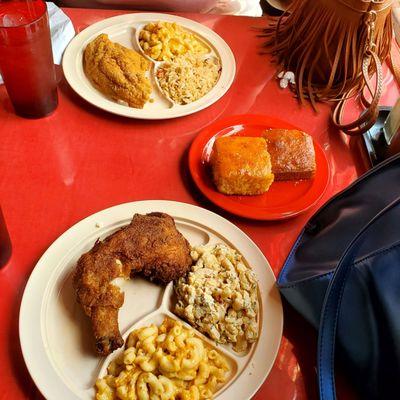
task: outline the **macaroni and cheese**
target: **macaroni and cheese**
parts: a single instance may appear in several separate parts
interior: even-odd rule
[[[160,326],[153,325],[135,330],[130,334],[126,342],[126,349],[119,358],[109,364],[106,376],[96,381],[96,400],[111,400],[115,399],[128,400],[193,400],[212,399],[213,395],[226,380],[226,376],[230,369],[227,359],[215,350],[208,347],[200,338],[196,337],[192,329],[185,328],[181,322],[167,317]]]
[[[157,22],[146,24],[139,34],[139,43],[145,54],[157,61],[172,61],[176,56],[185,54],[188,52],[200,54],[206,54],[210,52],[210,49],[193,34],[183,28],[175,23],[163,22]]]
[[[258,334],[258,293],[256,277],[252,270],[245,265],[240,254],[235,250],[223,244],[219,244],[211,246],[197,246],[192,249],[191,254],[194,264],[188,274],[177,281],[174,286],[178,301],[175,308],[175,312],[186,320],[193,326],[219,343],[231,343],[235,351],[240,352],[245,351],[249,345],[257,340]]]

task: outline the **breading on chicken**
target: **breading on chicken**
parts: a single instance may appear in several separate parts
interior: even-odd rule
[[[176,228],[173,218],[163,213],[154,212],[146,215],[135,214],[130,224],[122,228],[102,241],[98,241],[90,251],[82,255],[78,261],[74,274],[73,280],[78,302],[82,305],[85,312],[91,319],[98,354],[107,355],[124,344],[118,325],[118,311],[124,301],[124,294],[112,282],[116,277],[128,278],[135,273],[139,273],[151,280],[166,284],[183,276],[187,273],[192,263],[189,243]]]
[[[104,94],[115,100],[121,100],[127,103],[131,107],[138,108],[142,108],[148,100],[151,92],[151,85],[149,79],[144,75],[149,69],[151,64],[148,60],[137,52],[109,40],[108,35],[104,34],[100,34],[91,42],[87,46],[84,51],[83,62],[85,73],[95,86]]]

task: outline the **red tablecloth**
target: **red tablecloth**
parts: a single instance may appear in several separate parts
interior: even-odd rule
[[[350,141],[329,126],[329,108],[321,104],[318,115],[308,107],[300,107],[290,93],[279,88],[273,75],[274,71],[266,56],[260,54],[262,41],[252,28],[265,26],[266,19],[208,15],[187,15],[211,28],[224,38],[235,54],[237,65],[237,76],[229,92],[217,103],[205,110],[191,116],[173,120],[156,122],[135,120],[114,116],[96,109],[77,96],[62,77],[59,87],[59,107],[52,116],[39,120],[28,120],[17,117],[13,111],[4,87],[0,86],[0,200],[13,243],[13,256],[7,267],[0,271],[0,399],[42,398],[29,376],[22,357],[18,336],[18,316],[21,297],[27,280],[36,262],[49,245],[64,231],[79,220],[95,212],[116,204],[143,199],[164,199],[182,201],[208,208],[219,213],[237,225],[253,239],[266,256],[277,275],[292,244],[305,222],[315,211],[317,206],[302,216],[282,222],[271,223],[250,221],[232,216],[216,208],[202,197],[191,182],[187,166],[187,151],[195,135],[209,123],[223,116],[246,113],[261,113],[287,120],[314,136],[324,148],[331,168],[329,187],[319,205],[354,180],[366,167],[359,139]],[[281,347],[273,369],[254,399],[285,400],[316,399],[315,334],[294,312],[287,310]],[[122,11],[66,9],[78,32],[99,20],[121,13]],[[399,92],[390,75],[386,74],[387,91],[382,103],[389,105],[393,104]],[[342,382],[339,392],[342,398],[353,398],[347,384]]]

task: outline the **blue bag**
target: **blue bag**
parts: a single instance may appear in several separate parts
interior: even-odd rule
[[[318,372],[320,400],[332,400],[336,398],[334,380],[334,364],[335,346],[349,377],[358,387],[363,399],[400,399],[400,173],[400,153],[375,167],[329,201],[310,219],[296,241],[278,278],[278,286],[281,293],[292,306],[319,331],[318,344]]]

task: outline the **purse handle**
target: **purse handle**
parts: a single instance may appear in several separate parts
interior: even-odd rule
[[[338,102],[333,111],[332,115],[332,119],[334,126],[351,136],[356,136],[364,133],[374,125],[377,119],[379,111],[379,103],[383,90],[383,79],[382,66],[379,58],[376,53],[375,32],[375,25],[377,14],[375,10],[371,10],[366,13],[365,23],[367,27],[367,39],[365,46],[362,67],[362,73],[365,85],[368,89],[372,97],[371,103],[367,101],[362,92],[361,97],[366,110],[359,118],[351,123],[347,124],[341,123],[344,107],[348,99],[357,94],[356,89],[353,93],[347,94]],[[369,79],[370,66],[376,78],[375,90],[370,86]]]
[[[379,103],[383,90],[383,80],[382,67],[379,58],[376,54],[377,53],[370,51],[363,62],[362,73],[366,84],[372,96],[371,102],[368,102],[362,93],[362,101],[367,110],[356,120],[348,124],[341,123],[344,107],[347,101],[347,99],[340,100],[333,110],[332,117],[333,123],[335,127],[341,130],[345,133],[351,136],[357,136],[362,134],[369,130],[375,123],[377,119],[379,111]],[[368,77],[368,67],[370,63],[372,59],[376,78],[376,83],[374,92],[370,87]]]
[[[322,309],[319,328],[318,345],[318,357],[317,361],[318,371],[318,380],[320,400],[335,400],[336,398],[334,375],[334,366],[335,342],[337,325],[344,288],[356,256],[358,249],[371,229],[379,219],[395,207],[400,205],[400,197],[399,197],[378,213],[356,236],[349,245],[343,254],[340,260],[326,292]]]

